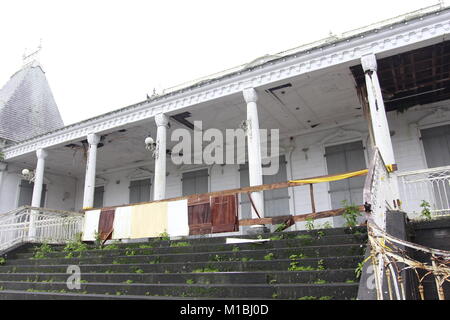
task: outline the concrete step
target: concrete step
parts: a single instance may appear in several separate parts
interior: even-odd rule
[[[192,236],[186,237],[182,239],[166,241],[159,238],[155,238],[136,240],[138,242],[119,242],[113,241],[109,244],[113,244],[120,249],[133,249],[145,245],[150,246],[153,248],[169,248],[174,249],[170,245],[175,246],[179,243],[188,243],[190,247],[201,247],[204,245],[216,245],[225,244],[227,238],[257,239],[259,237],[266,239],[280,240],[295,239],[298,237],[302,238],[302,236],[307,235],[314,239],[332,236],[367,235],[366,227],[356,227],[354,228],[339,228],[305,231],[297,231],[273,233],[264,234],[260,236],[252,235],[237,235],[231,236],[211,237],[191,238]],[[29,246],[20,252],[24,253],[33,254],[33,246]],[[55,251],[62,251],[65,247],[61,245],[52,245]],[[89,245],[89,249],[98,249],[93,244]]]
[[[182,242],[184,246],[155,247],[152,243],[141,243],[136,249],[136,244],[127,244],[130,245],[121,249],[115,249],[120,247],[115,245],[102,249],[91,249],[82,251],[82,255],[101,255],[119,252],[138,252],[140,251],[149,254],[190,253],[227,251],[238,250],[253,250],[258,249],[262,250],[280,248],[294,248],[314,246],[322,246],[352,244],[360,244],[365,242],[367,238],[366,234],[338,235],[315,237],[309,235],[296,235],[297,238],[278,240],[273,240],[262,243],[226,244],[211,244],[191,245],[186,242]],[[10,254],[7,256],[13,259],[20,258],[24,259],[33,257],[35,255],[30,251],[35,249],[27,248],[26,252],[19,252]],[[60,250],[46,254],[46,256],[50,257],[67,256],[69,252],[63,251],[61,248]],[[81,253],[74,251],[73,255]]]
[[[358,255],[356,256],[331,257],[315,258],[307,258],[294,260],[288,259],[277,259],[269,261],[265,260],[239,261],[200,262],[162,263],[155,261],[148,261],[147,263],[101,264],[80,264],[82,272],[134,272],[138,269],[142,269],[146,273],[166,273],[189,272],[207,267],[216,270],[223,272],[242,271],[264,271],[268,270],[283,271],[287,271],[295,263],[299,267],[309,267],[317,271],[320,263],[325,269],[334,269],[355,268],[357,264],[363,260],[363,256]],[[30,272],[43,272],[64,273],[70,264],[66,264],[40,265],[6,265],[0,266],[0,273],[14,273],[19,272],[23,273]]]
[[[266,271],[244,272],[236,272],[224,273],[220,272],[212,273],[171,273],[173,274],[160,273],[82,273],[81,278],[82,282],[123,283],[130,279],[134,283],[161,284],[161,283],[184,284],[194,283],[199,284],[271,284],[308,283],[326,283],[337,282],[354,283],[356,282],[354,269],[340,269],[342,270],[286,271]],[[0,276],[0,281],[44,282],[65,282],[71,274],[63,273],[2,273]]]
[[[357,284],[340,283],[322,284],[275,284],[271,285],[251,284],[242,285],[224,284],[213,284],[209,285],[199,284],[151,284],[129,283],[83,283],[80,290],[71,290],[75,292],[93,294],[126,295],[153,296],[163,296],[170,297],[174,296],[187,297],[197,297],[218,298],[233,297],[237,298],[296,299],[306,297],[328,297],[331,299],[348,299],[352,297],[356,294],[358,288]],[[65,293],[69,291],[66,282],[55,282],[49,283],[35,282],[0,281],[0,288],[7,290],[19,290],[31,292],[36,291],[41,291]]]
[[[183,262],[202,262],[225,261],[243,261],[251,259],[258,260],[286,259],[294,255],[308,257],[346,256],[359,255],[364,254],[365,245],[359,244],[345,244],[343,245],[319,246],[313,246],[298,248],[290,247],[286,248],[247,250],[237,250],[225,251],[190,253],[178,253],[152,254],[153,249],[142,249],[112,250],[102,251],[97,255],[93,255],[91,251],[75,252],[68,252],[55,254],[50,258],[39,259],[29,258],[8,260],[6,265],[39,265],[62,264],[77,264],[75,265],[88,264],[139,263],[156,261],[160,263]],[[76,255],[77,258],[68,258]]]

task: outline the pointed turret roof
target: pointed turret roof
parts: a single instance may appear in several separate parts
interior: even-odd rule
[[[6,139],[15,142],[19,142],[44,133],[60,128],[64,126],[59,110],[57,106],[43,70],[37,61],[26,65],[20,70],[13,75],[0,91],[0,138]]]

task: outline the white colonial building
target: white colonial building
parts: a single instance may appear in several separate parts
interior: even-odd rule
[[[394,184],[404,210],[412,216],[419,213],[421,200],[429,201],[435,213],[445,213],[450,209],[448,179],[441,185],[432,185],[432,177],[446,176],[450,167],[450,9],[435,6],[306,45],[271,56],[265,56],[242,66],[170,89],[141,102],[67,126],[63,125],[42,70],[37,62],[26,65],[12,77],[0,92],[0,139],[4,156],[0,166],[0,213],[5,213],[25,205],[69,211],[119,206],[226,190],[350,172],[368,168],[372,156],[370,147],[377,146],[386,165],[396,165]],[[323,212],[341,208],[343,200],[359,205],[363,204],[364,176],[349,179],[262,191],[252,193],[253,207],[246,193],[241,193],[237,204],[239,220],[261,217],[297,216],[314,212]],[[245,150],[237,148],[238,154],[246,153],[249,163],[233,164],[174,164],[171,159],[172,149],[179,141],[171,138],[177,128],[189,129],[194,137],[194,121],[202,121],[203,132],[212,127],[221,131],[246,127],[247,143]],[[257,129],[279,129],[279,168],[275,175],[264,175],[263,168],[273,159]],[[156,142],[154,153],[146,148],[145,140],[150,135]],[[336,227],[341,223],[340,216],[325,220]],[[224,228],[215,232],[239,230]],[[22,175],[25,168],[31,173]],[[300,221],[294,228],[303,227]]]

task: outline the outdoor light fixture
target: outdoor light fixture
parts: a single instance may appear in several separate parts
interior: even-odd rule
[[[33,182],[35,178],[35,172],[31,170],[30,172],[30,170],[25,168],[26,169],[23,169],[21,173],[25,178],[26,179],[30,182],[29,183]]]
[[[151,136],[150,135],[146,137],[144,141],[145,143],[145,148],[150,151],[152,152],[152,157],[155,158],[156,156],[157,148],[157,144]]]

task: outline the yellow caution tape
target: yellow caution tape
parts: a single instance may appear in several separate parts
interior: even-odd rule
[[[337,181],[346,179],[358,176],[366,175],[368,173],[368,169],[363,169],[365,170],[362,170],[335,175],[324,177],[308,179],[300,180],[292,180],[288,182],[295,183],[299,183],[312,184],[326,182]],[[394,168],[392,164],[388,165],[386,165],[386,169],[390,172],[394,172]]]
[[[352,177],[364,175],[368,173],[368,169],[363,169],[365,170],[356,171],[343,174],[336,175],[325,177],[309,179],[301,180],[292,180],[289,182],[296,183],[304,183],[311,184],[324,182],[337,181],[350,178]]]

